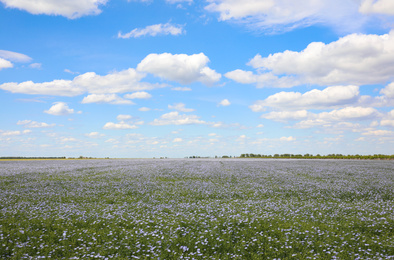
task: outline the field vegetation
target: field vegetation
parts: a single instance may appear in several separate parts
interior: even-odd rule
[[[245,159],[182,159],[88,160],[0,161],[0,259],[219,259],[394,259],[394,161],[336,160],[313,160]]]

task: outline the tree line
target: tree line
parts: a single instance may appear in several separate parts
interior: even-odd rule
[[[322,155],[318,154],[316,155],[310,154],[308,153],[303,155],[301,154],[284,154],[264,155],[260,154],[246,153],[247,154],[242,154],[241,153],[240,158],[275,158],[296,159],[361,159],[390,160],[394,160],[394,155],[375,154],[373,155],[360,155],[358,154],[354,155],[332,154]]]

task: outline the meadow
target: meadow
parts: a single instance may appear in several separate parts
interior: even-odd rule
[[[105,160],[56,160],[0,161],[0,259],[238,259],[394,259],[394,161],[334,160],[227,159],[109,159]]]

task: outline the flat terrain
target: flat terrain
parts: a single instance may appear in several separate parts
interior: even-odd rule
[[[0,161],[0,259],[37,259],[41,258],[66,259],[303,259],[394,259],[394,161],[225,159],[138,159],[132,160],[88,160]]]

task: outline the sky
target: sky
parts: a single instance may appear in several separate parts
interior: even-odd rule
[[[135,158],[203,156],[238,156],[243,153],[268,154],[394,154],[394,0],[119,0],[0,0],[0,156],[43,156]]]

